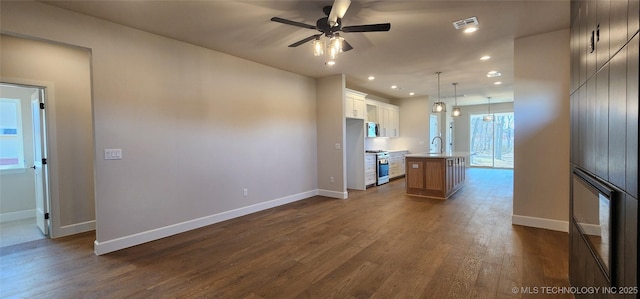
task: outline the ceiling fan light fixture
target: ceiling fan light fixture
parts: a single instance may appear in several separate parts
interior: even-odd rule
[[[330,38],[330,40],[329,47],[333,48],[335,51],[335,53],[339,53],[344,51],[343,50],[344,38],[342,37],[337,33],[335,35]]]
[[[323,56],[324,54],[325,43],[323,42],[325,41],[320,38],[318,38],[312,41],[313,51],[314,56],[318,57],[319,56]]]

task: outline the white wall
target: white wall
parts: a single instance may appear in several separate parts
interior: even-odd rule
[[[45,87],[45,100],[48,141],[48,169],[50,176],[51,234],[53,238],[95,229],[94,170],[94,146],[92,120],[90,57],[91,53],[86,49],[15,37],[2,34],[1,40],[0,72],[3,81]],[[5,3],[2,2],[2,28],[7,31],[11,27],[5,9]],[[9,14],[12,18],[17,16]]]
[[[312,79],[192,45],[34,2],[2,2],[2,30],[90,48],[93,54],[92,63],[95,134],[97,229],[96,252],[100,254],[130,246],[317,194],[318,185],[316,119],[316,82]],[[120,148],[123,152],[123,160],[103,160],[104,148]],[[243,196],[243,189],[248,189],[248,196]],[[343,179],[336,174],[337,183]]]
[[[33,139],[33,130],[31,108],[31,95],[38,89],[22,87],[0,86],[0,97],[20,100],[21,118],[25,168],[21,169],[0,170],[0,222],[26,218],[26,216],[35,217],[35,181],[34,172],[28,168],[34,164]]]
[[[569,29],[522,38],[515,40],[515,73],[514,96],[515,128],[515,158],[514,181],[513,223],[564,231],[568,231],[570,173],[569,160]]]
[[[347,198],[346,181],[346,152],[344,146],[346,142],[344,102],[345,76],[341,74],[317,79],[317,134],[318,186],[321,195],[339,198]],[[329,179],[333,177],[333,182]]]
[[[398,101],[400,109],[400,138],[392,138],[390,141],[393,149],[405,149],[412,153],[416,153],[429,152],[430,138],[429,133],[431,109],[432,104],[428,97],[422,96],[403,99]]]

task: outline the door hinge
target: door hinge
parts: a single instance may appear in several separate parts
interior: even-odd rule
[[[40,107],[40,109],[45,109],[45,104],[43,103],[39,103]]]
[[[47,164],[47,159],[45,158],[42,159],[42,164],[45,165]]]
[[[44,219],[46,220],[50,219],[50,217],[49,213],[45,213],[44,215]]]

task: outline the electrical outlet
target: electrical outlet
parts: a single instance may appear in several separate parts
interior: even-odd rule
[[[335,143],[335,148],[336,150],[340,150],[341,148],[341,144],[339,143]]]
[[[246,196],[244,197],[248,196],[248,189],[244,188],[246,189],[243,189],[243,196]]]
[[[330,177],[329,180],[330,183],[334,183],[334,177]]]

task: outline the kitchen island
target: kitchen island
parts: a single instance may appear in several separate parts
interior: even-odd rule
[[[448,198],[464,186],[466,175],[466,158],[470,154],[454,152],[455,153],[428,153],[410,154],[406,155],[406,194],[409,195],[426,197],[440,199],[444,200]]]

